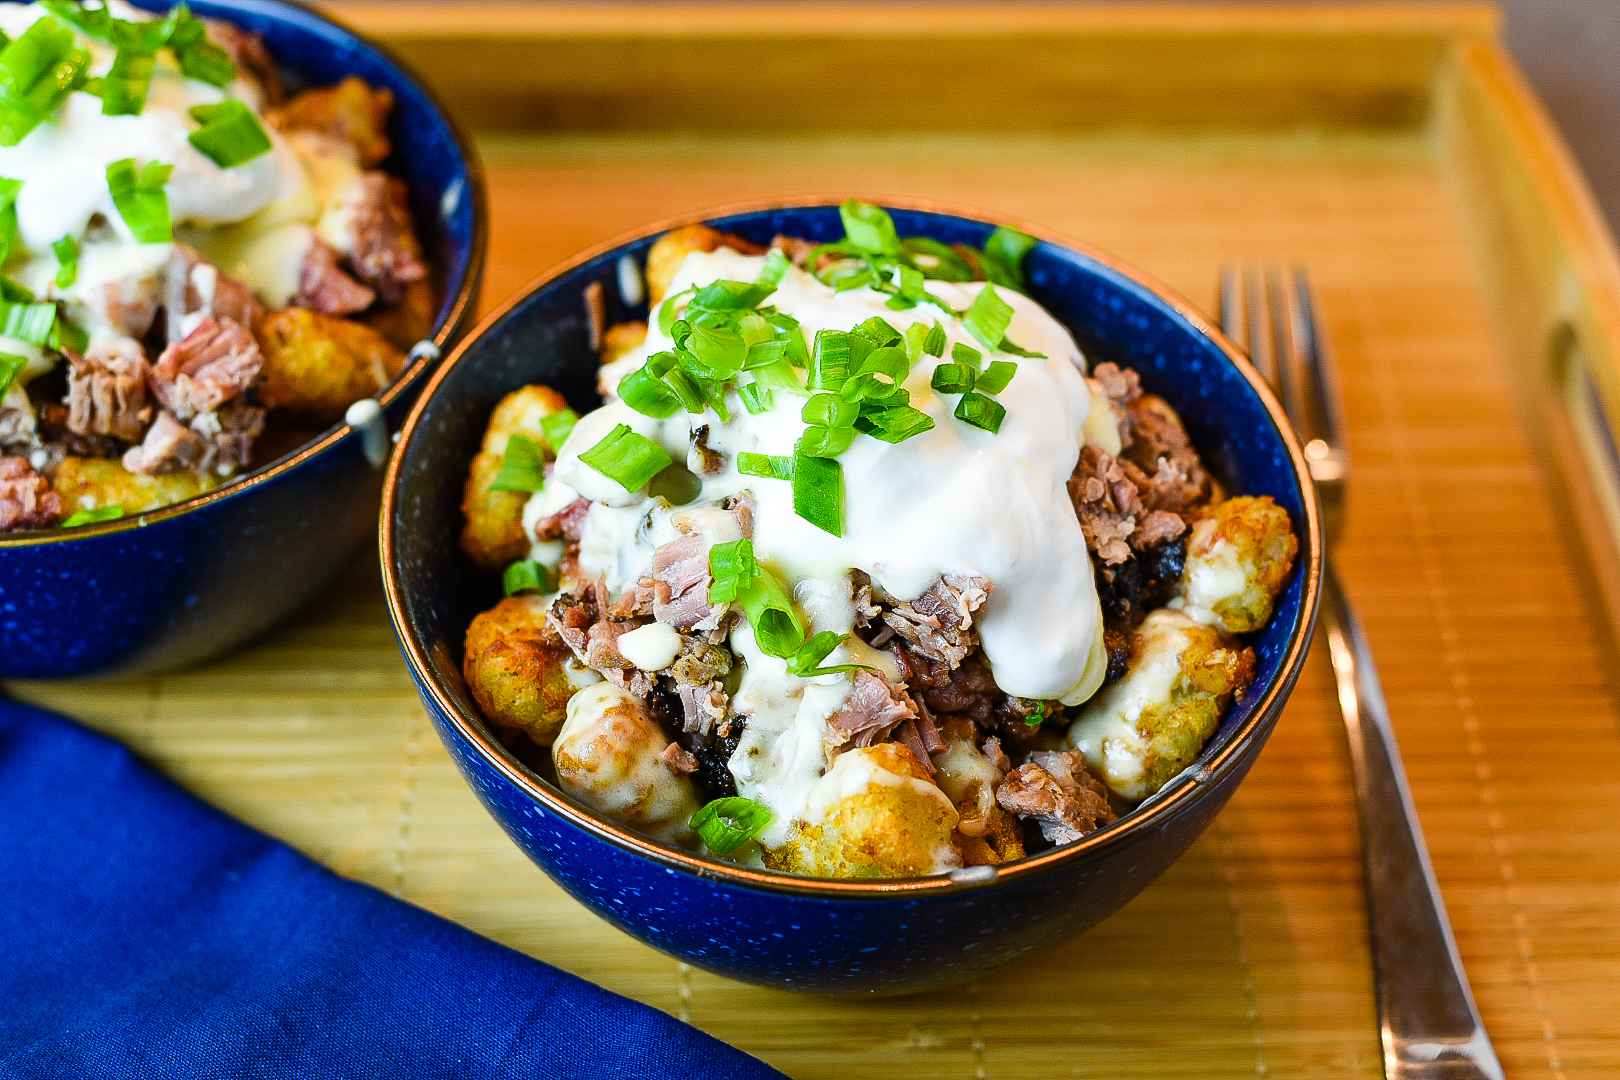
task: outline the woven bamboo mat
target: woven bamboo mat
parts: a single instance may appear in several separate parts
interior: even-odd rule
[[[1221,142],[1037,139],[738,141],[585,136],[488,145],[495,235],[486,297],[495,302],[555,259],[651,218],[742,198],[846,190],[952,200],[1039,221],[1122,255],[1206,306],[1223,258],[1307,258],[1347,385],[1355,465],[1343,573],[1364,611],[1436,865],[1480,1004],[1510,1076],[1599,1077],[1620,1072],[1620,737],[1605,671],[1606,641],[1491,324],[1464,221],[1426,142],[1414,138]],[[296,621],[232,658],[182,675],[95,684],[12,684],[16,696],[58,707],[129,742],[179,783],[332,866],[559,966],[683,1017],[799,1077],[1216,1077],[1380,1074],[1348,765],[1323,656],[1314,656],[1273,739],[1226,813],[1181,862],[1122,912],[1083,938],[967,987],[895,1001],[827,1001],[750,988],[686,968],[622,935],[579,908],[520,855],[474,801],[433,736],[399,659],[369,558]]]

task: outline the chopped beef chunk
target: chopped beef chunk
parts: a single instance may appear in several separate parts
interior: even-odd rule
[[[205,464],[225,474],[249,465],[252,455],[253,443],[264,430],[266,410],[232,401],[214,413],[201,414],[192,423],[192,429],[212,442],[212,457]]]
[[[617,638],[637,628],[637,623],[611,621],[604,618],[591,626],[587,634],[587,642],[583,655],[578,658],[584,665],[597,671],[610,681],[639,696],[645,696],[652,687],[652,676],[638,668],[621,654]]]
[[[68,429],[82,436],[106,436],[129,442],[138,442],[153,413],[147,401],[147,379],[150,370],[139,343],[129,338],[120,337],[96,341],[82,356],[70,350],[64,350],[70,366],[68,381]]]
[[[38,427],[34,410],[31,406],[0,405],[0,448],[12,451],[33,451],[39,446]]]
[[[1129,539],[1137,527],[1136,515],[1140,508],[1137,488],[1125,475],[1117,461],[1099,447],[1088,443],[1082,448],[1078,464],[1067,485],[1089,548],[1106,565],[1122,563],[1130,557]]]
[[[1004,775],[1011,770],[1011,762],[1001,747],[1000,738],[992,737],[985,740],[982,749],[984,756],[998,772]]]
[[[916,706],[903,690],[899,690],[878,674],[864,669],[856,672],[853,684],[842,706],[828,719],[827,724],[831,736],[829,748],[833,756],[851,747],[866,747],[882,741],[903,722],[916,715]]]
[[[944,751],[949,746],[939,731],[929,710],[919,702],[917,706],[919,710],[915,722],[921,744],[928,754]]]
[[[1153,609],[1164,606],[1173,595],[1185,564],[1186,550],[1185,534],[1141,548],[1126,560],[1116,565],[1103,565],[1096,568],[1096,582],[1105,622],[1113,621],[1131,629]]]
[[[1068,844],[1116,819],[1102,786],[1086,772],[1080,752],[1071,750],[1062,752],[1034,752],[1027,763],[1009,773],[997,790],[997,801],[1006,810],[1037,822],[1047,840],[1058,845]]]
[[[981,577],[947,574],[913,601],[887,600],[889,609],[882,614],[883,621],[917,652],[930,659],[945,663],[954,668],[961,663],[974,646],[975,639],[971,632],[972,613],[984,603],[993,587],[991,582]]]
[[[1209,479],[1180,419],[1168,403],[1156,395],[1143,394],[1129,402],[1129,437],[1120,455],[1137,468],[1133,480],[1148,508],[1180,513],[1207,499],[1210,491]]]
[[[1102,393],[1107,402],[1113,407],[1117,417],[1128,421],[1130,403],[1142,395],[1139,377],[1134,370],[1121,368],[1112,362],[1104,362],[1096,365],[1092,370],[1090,380]]]
[[[536,537],[541,540],[550,540],[561,539],[572,545],[577,545],[580,541],[585,520],[591,505],[590,501],[584,498],[578,498],[559,511],[537,522],[535,528]]]
[[[672,741],[661,756],[661,760],[672,773],[680,776],[689,775],[697,772],[699,765],[698,759],[677,743]]]
[[[152,475],[186,469],[202,469],[210,449],[209,442],[180,422],[169,411],[161,411],[152,423],[140,445],[133,447],[122,456],[124,467],[134,473]]]
[[[153,326],[161,299],[161,284],[156,273],[138,277],[128,277],[106,282],[85,298],[87,306],[116,332],[135,339],[143,339]]]
[[[1104,620],[1104,643],[1107,655],[1107,667],[1102,685],[1108,685],[1124,677],[1128,669],[1132,646],[1133,635],[1128,625],[1118,621]]]
[[[216,320],[211,318],[206,320],[184,339],[169,345],[149,373],[148,382],[151,395],[178,419],[188,420],[200,413],[214,411],[221,405],[245,392],[257,377],[263,363],[257,342],[245,327],[231,319]]]
[[[710,734],[725,717],[728,701],[718,682],[700,685],[678,684],[675,689],[681,705],[683,715],[682,730],[704,736]]]
[[[23,457],[2,457],[0,461],[0,532],[42,529],[54,525],[65,516],[64,501],[59,494],[51,490],[48,482]]]
[[[652,589],[654,598],[653,612],[656,620],[682,631],[717,629],[728,610],[728,605],[711,603],[707,598],[711,581],[709,566],[710,539],[701,532],[691,531],[659,547],[653,554],[651,578],[642,579],[641,586]]]
[[[329,245],[315,236],[306,254],[300,269],[298,291],[291,302],[326,315],[343,316],[357,313],[371,306],[377,294],[351,277],[339,264],[339,254]]]
[[[973,655],[953,669],[941,662],[928,662],[928,658],[900,651],[908,669],[907,684],[913,694],[936,715],[963,715],[982,722],[988,720],[998,698],[1003,697],[981,655]]]
[[[184,243],[175,243],[164,271],[163,299],[168,337],[171,342],[181,340],[203,319],[229,320],[249,328],[264,318],[266,311],[246,285],[224,273]]]
[[[906,746],[917,759],[932,774],[937,771],[918,731],[915,717],[907,717],[894,731],[894,736],[897,741]]]
[[[379,171],[365,172],[345,188],[339,198],[348,216],[349,240],[349,262],[357,277],[373,288],[383,300],[391,303],[400,299],[407,284],[425,279],[427,273],[406,199],[404,182]]]

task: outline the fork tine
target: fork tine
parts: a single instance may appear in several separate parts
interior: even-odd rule
[[[1275,267],[1268,267],[1264,272],[1269,320],[1276,374],[1272,382],[1287,415],[1302,443],[1314,437],[1310,416],[1305,408],[1301,385],[1304,363],[1299,355],[1298,340],[1294,332],[1296,305],[1283,274]]]
[[[1293,320],[1303,366],[1304,402],[1308,410],[1312,438],[1324,445],[1307,448],[1307,453],[1313,460],[1313,471],[1318,471],[1330,458],[1337,476],[1342,476],[1348,465],[1348,452],[1341,389],[1330,353],[1320,334],[1311,282],[1304,266],[1295,266],[1293,273]]]
[[[1218,305],[1218,315],[1221,328],[1227,337],[1241,346],[1245,344],[1247,335],[1241,270],[1235,264],[1224,264],[1220,270]]]
[[[1262,376],[1273,388],[1277,387],[1277,370],[1273,339],[1270,335],[1270,313],[1263,273],[1256,267],[1246,267],[1242,273],[1243,292],[1247,302],[1245,319],[1246,345],[1250,358]]]

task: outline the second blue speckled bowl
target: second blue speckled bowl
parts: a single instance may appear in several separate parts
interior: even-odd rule
[[[286,457],[204,496],[114,522],[68,530],[0,538],[0,677],[53,677],[169,670],[222,653],[282,619],[316,593],[373,534],[381,484],[381,442],[368,458],[363,433],[341,424]],[[428,350],[411,362],[379,399],[390,431],[399,424],[435,364],[435,353],[457,339],[473,313],[484,257],[487,229],[482,175],[469,141],[421,84],[386,53],[324,17],[285,0],[193,0],[190,6],[198,15],[226,19],[262,35],[271,53],[296,85],[329,85],[351,73],[393,92],[396,104],[388,130],[396,150],[383,167],[405,180],[429,260],[438,270],[445,289]],[[136,0],[137,5],[161,12],[170,6],[160,0]]]
[[[1315,622],[1321,538],[1315,498],[1302,456],[1275,400],[1245,359],[1186,304],[1115,260],[1021,226],[1043,240],[1024,265],[1032,295],[1073,331],[1091,362],[1112,360],[1137,369],[1147,390],[1164,396],[1179,411],[1209,467],[1232,492],[1271,495],[1293,517],[1300,540],[1299,560],[1272,622],[1254,641],[1258,662],[1254,688],[1232,711],[1195,766],[1134,813],[1074,844],[1007,864],[916,880],[830,881],[748,870],[660,844],[606,821],[547,782],[504,747],[478,713],[460,674],[462,640],[470,619],[500,598],[499,583],[478,572],[458,551],[461,487],[491,410],[500,397],[525,383],[549,383],[582,411],[598,404],[583,294],[593,282],[602,285],[610,323],[647,315],[619,299],[616,268],[623,255],[642,261],[653,240],[670,228],[700,219],[763,244],[779,233],[825,241],[843,235],[836,201],[734,209],[654,226],[591,251],[545,275],[483,323],[435,376],[407,422],[385,485],[382,537],[385,584],[397,633],[435,727],[478,797],[519,846],[570,893],[605,919],[662,951],[714,972],[771,986],[844,994],[893,994],[965,981],[1087,929],[1134,897],[1187,849],[1231,795],[1265,742],[1300,671]],[[935,206],[887,204],[901,234],[981,245],[994,224]]]

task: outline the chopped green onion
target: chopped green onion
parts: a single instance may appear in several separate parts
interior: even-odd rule
[[[579,455],[580,460],[603,475],[613,479],[630,492],[638,491],[660,472],[671,465],[673,460],[667,452],[655,442],[633,431],[628,425],[620,424],[594,446]]]
[[[962,395],[954,414],[956,418],[970,425],[997,434],[1006,414],[1005,407],[992,398],[976,392],[969,392]]]
[[[854,441],[855,429],[851,426],[832,427],[818,426],[809,426],[795,444],[795,455],[818,459],[834,458],[846,451]]]
[[[58,312],[54,303],[46,302],[30,303],[0,303],[0,335],[38,345],[48,345]]]
[[[88,348],[89,336],[87,331],[71,323],[59,315],[45,344],[57,350],[70,350],[82,353]]]
[[[5,396],[15,378],[27,365],[29,361],[26,357],[8,353],[0,353],[0,399]]]
[[[509,597],[524,592],[549,592],[551,588],[550,572],[546,566],[531,559],[516,561],[507,567],[503,575],[503,587],[505,595]]]
[[[795,473],[794,459],[790,457],[766,455],[749,452],[740,452],[736,458],[737,471],[741,474],[788,481],[792,481]]]
[[[1042,700],[1037,703],[1037,708],[1024,718],[1025,726],[1034,727],[1039,726],[1047,717],[1050,710],[1050,702]]]
[[[895,345],[901,341],[902,335],[885,320],[878,316],[873,316],[860,324],[852,332],[864,336],[876,347],[881,347]]]
[[[944,330],[940,323],[936,321],[923,341],[922,350],[925,354],[937,357],[943,357],[946,338]]]
[[[0,179],[0,263],[4,262],[9,254],[11,245],[18,234],[18,222],[15,200],[23,185],[23,181],[10,179]],[[9,301],[17,297],[6,296]],[[34,299],[31,294],[26,299]]]
[[[236,68],[227,52],[207,39],[205,24],[189,14],[183,3],[175,6],[178,15],[176,24],[168,37],[167,42],[186,77],[200,80],[221,88],[228,86],[236,77]]]
[[[790,260],[781,250],[773,248],[767,253],[765,264],[756,283],[758,285],[768,285],[773,288],[780,284],[791,264]]]
[[[738,599],[742,592],[753,580],[758,571],[750,540],[744,538],[738,540],[711,546],[709,558],[709,568],[712,582],[706,598],[712,603],[729,603]]]
[[[57,287],[65,289],[73,285],[76,279],[79,248],[73,237],[69,234],[53,244],[53,250],[59,264],[59,268],[54,280]]]
[[[835,536],[842,536],[842,472],[840,464],[836,460],[806,456],[795,456],[793,464],[792,490],[794,510],[801,517]]]
[[[889,214],[880,208],[851,198],[840,205],[840,215],[845,229],[847,243],[862,252],[870,254],[897,255],[901,254],[901,245],[892,219]]]
[[[964,326],[989,349],[994,350],[1001,344],[1013,316],[1013,308],[997,294],[993,285],[986,283],[970,307],[964,320]]]
[[[1010,361],[993,361],[979,378],[974,388],[986,394],[998,394],[1010,383],[1017,369],[1017,364]]]
[[[847,426],[853,422],[859,411],[855,404],[840,399],[837,395],[829,393],[817,393],[806,401],[801,412],[801,419],[809,425],[832,426]]]
[[[952,346],[952,360],[958,363],[972,366],[976,373],[980,370],[983,354],[972,347],[963,343],[958,343]]]
[[[931,377],[931,388],[942,394],[964,394],[973,390],[978,377],[977,367],[962,363],[946,363],[936,366]]]
[[[848,664],[821,667],[822,661],[844,642],[849,636],[831,631],[823,631],[811,637],[788,660],[788,673],[801,678],[810,678],[856,670],[866,669],[866,665]]]
[[[99,85],[103,115],[138,115],[143,111],[156,63],[155,55],[128,49],[119,49],[110,69]]]
[[[744,365],[744,370],[753,370],[777,364],[785,360],[790,342],[782,338],[757,342],[750,345]]]
[[[107,183],[115,205],[126,225],[139,243],[161,243],[173,240],[167,196],[164,187],[172,170],[172,165],[150,162],[137,172],[134,159],[122,159],[106,166]]]
[[[260,156],[272,148],[271,141],[251,109],[240,101],[228,99],[215,104],[194,106],[188,112],[202,127],[188,135],[188,141],[198,150],[223,169],[239,166]]]
[[[9,278],[0,277],[0,300],[15,303],[30,303],[36,299],[33,293],[20,284]]]
[[[690,302],[688,310],[689,314],[694,308],[714,311],[751,310],[776,290],[773,283],[751,283],[720,279],[712,282],[698,291]]]
[[[987,239],[983,249],[987,274],[994,282],[1021,292],[1026,288],[1021,267],[1025,256],[1040,243],[1036,239],[1010,227],[1000,226]]]
[[[840,293],[853,290],[857,288],[879,284],[879,280],[876,274],[869,268],[838,279],[834,284],[835,291]]]
[[[875,373],[864,373],[851,378],[837,394],[841,400],[852,404],[859,403],[860,410],[865,411],[870,408],[908,404],[910,399],[909,392]]]
[[[897,269],[897,278],[896,282],[900,298],[910,302],[909,307],[928,298],[925,286],[925,277],[921,271],[902,264]]]
[[[53,16],[47,15],[36,21],[18,38],[0,50],[0,146],[14,146],[56,110],[82,81],[90,60],[88,52],[77,47],[73,30]]]
[[[923,412],[907,405],[901,405],[864,413],[855,424],[856,429],[880,440],[897,444],[934,428],[934,420]]]
[[[761,415],[770,411],[773,405],[771,390],[756,382],[743,385],[738,390],[739,397],[743,402],[746,409],[751,415]]]
[[[540,426],[548,444],[554,453],[560,449],[580,418],[572,409],[567,407],[540,419]]]
[[[809,369],[809,389],[837,390],[853,374],[852,360],[855,347],[852,341],[852,335],[846,332],[833,330],[821,330],[816,333]]]
[[[1042,359],[1046,358],[1046,354],[1026,350],[1016,345],[1008,339],[1004,338],[999,347],[999,351],[1024,358],[1033,358]]]
[[[490,491],[510,491],[531,493],[541,490],[545,483],[544,456],[542,449],[534,439],[526,435],[514,433],[509,437],[500,467],[490,486]]]
[[[925,237],[912,237],[902,241],[902,249],[911,256],[925,276],[930,279],[957,282],[971,282],[975,277],[972,266],[956,251],[950,246]]]
[[[710,851],[720,855],[728,855],[747,841],[757,836],[772,819],[772,812],[764,806],[739,796],[731,796],[711,801],[690,818],[689,827],[696,831]]]
[[[903,382],[910,374],[910,364],[902,347],[887,346],[872,351],[861,363],[857,373],[861,375],[884,375],[897,384]]]
[[[650,363],[625,376],[618,385],[617,392],[626,405],[645,415],[660,419],[672,416],[682,408],[681,398],[668,386],[648,371],[651,365]]]
[[[788,595],[774,575],[761,567],[753,578],[740,592],[739,599],[760,649],[768,655],[785,659],[792,656],[803,642],[805,633]]]
[[[125,515],[121,503],[93,508],[77,510],[60,524],[60,528],[68,528],[120,519]]]
[[[694,292],[691,287],[681,292],[668,297],[663,301],[658,310],[657,321],[661,333],[667,336],[673,336],[673,326],[678,317],[677,304],[680,299]]]

